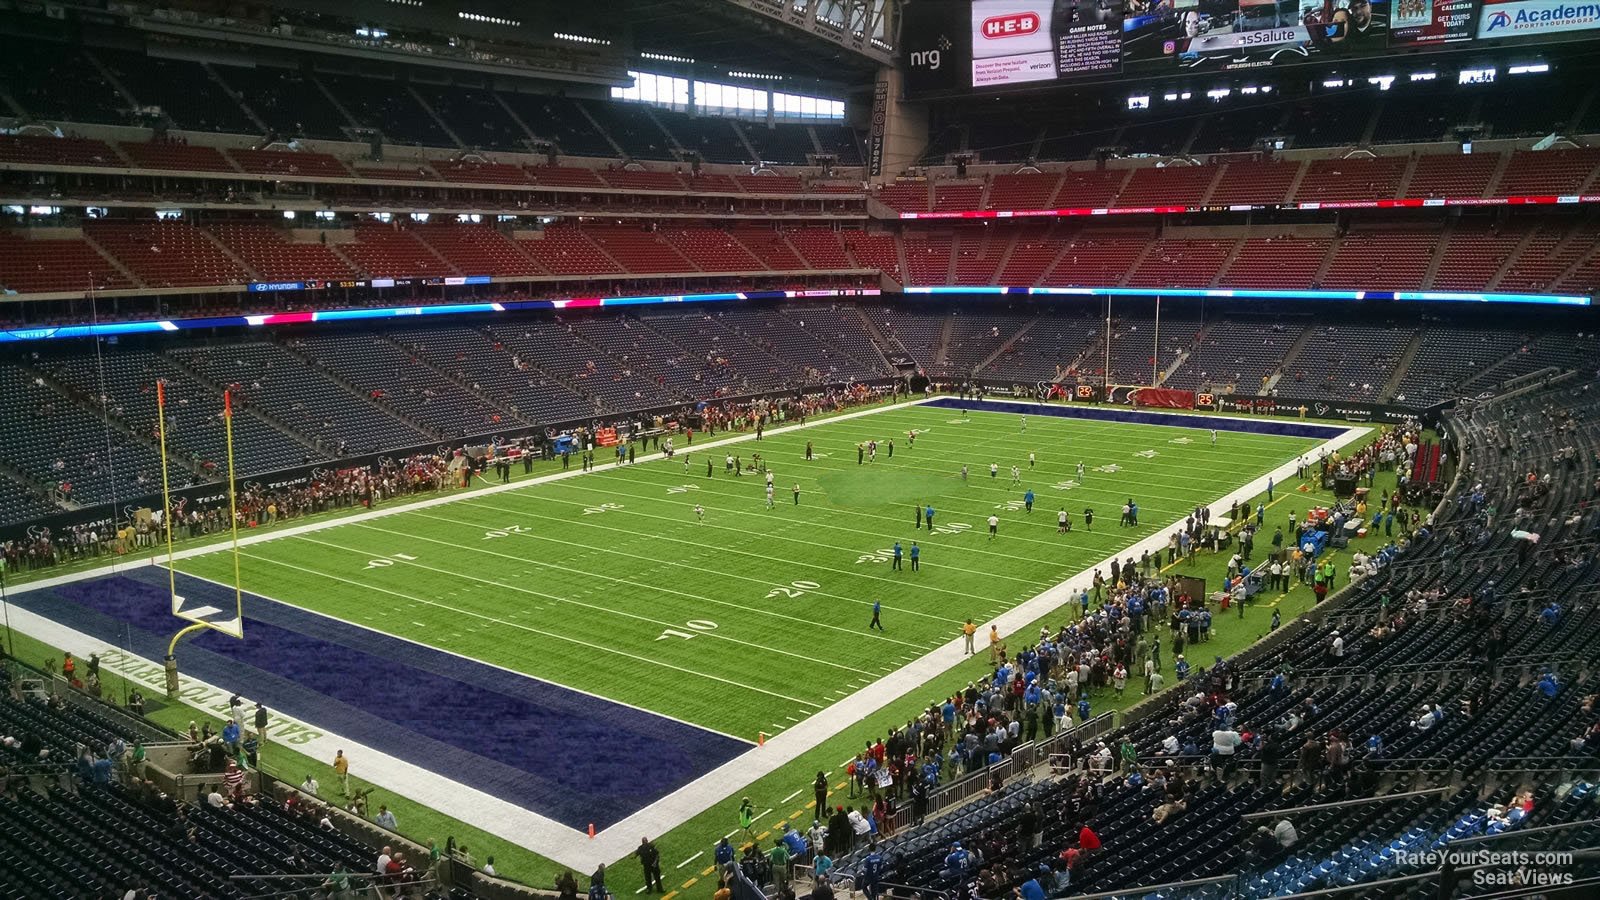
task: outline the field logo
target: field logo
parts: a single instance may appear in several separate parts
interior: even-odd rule
[[[1112,463],[1114,464],[1107,464],[1095,467],[1094,471],[1105,474],[1114,474],[1120,471],[1120,465]]]
[[[1148,450],[1138,451],[1133,454],[1135,456],[1153,460],[1157,455],[1157,451],[1150,449]]]
[[[1066,480],[1064,481],[1058,482],[1052,486],[1054,489],[1062,491],[1074,489],[1081,485],[1075,480]]]
[[[1023,12],[989,17],[981,23],[980,32],[985,39],[999,39],[1032,35],[1040,30],[1040,21],[1038,15],[1028,12]]]
[[[1192,443],[1192,439],[1185,437],[1180,437],[1178,438],[1170,439],[1168,443],[1186,445]]]

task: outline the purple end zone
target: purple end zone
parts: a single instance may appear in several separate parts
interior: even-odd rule
[[[983,412],[993,412],[1119,422],[1131,424],[1149,424],[1306,438],[1332,439],[1344,433],[1346,429],[1338,426],[1265,419],[1260,420],[1198,415],[1175,412],[1149,412],[1107,405],[1069,406],[1010,401],[964,401],[957,398],[941,397],[923,405],[928,407]]]
[[[189,639],[179,650],[182,672],[220,688],[237,689],[254,701],[580,830],[614,823],[748,749],[750,745],[710,731],[247,594],[244,641],[209,631]],[[166,570],[149,565],[118,575],[14,594],[11,602],[149,660],[162,660],[170,637],[183,623],[170,615]],[[179,574],[179,594],[221,608],[233,607],[232,589]],[[351,767],[359,775],[359,757]]]

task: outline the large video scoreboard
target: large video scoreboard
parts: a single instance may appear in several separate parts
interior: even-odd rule
[[[1147,77],[1191,71],[1230,71],[1382,55],[1449,45],[1524,43],[1600,36],[1600,0],[1052,0],[916,0],[907,4],[901,44],[907,56],[907,93],[913,96],[978,92],[1120,76]]]

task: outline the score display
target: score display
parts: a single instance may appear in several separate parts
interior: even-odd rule
[[[1053,82],[1261,68],[1349,58],[1370,57],[1451,44],[1519,37],[1593,38],[1600,27],[1600,4],[1547,0],[920,0],[905,6],[901,45],[906,53],[906,93],[912,97],[1045,86]]]

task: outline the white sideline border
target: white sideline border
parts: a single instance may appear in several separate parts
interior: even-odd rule
[[[965,660],[964,640],[958,636],[805,719],[633,813],[590,838],[584,832],[329,731],[305,726],[318,735],[293,748],[316,759],[332,759],[334,750],[343,749],[353,759],[358,777],[572,869],[585,872],[631,855],[639,836],[662,836]],[[246,536],[238,541],[241,547],[537,485],[589,473],[569,469],[508,484],[497,484]],[[1006,635],[1066,605],[1086,584],[1094,571],[1126,556],[1165,547],[1167,534],[1183,520],[1178,520],[1012,608],[990,621]],[[50,644],[83,655],[104,650],[102,643],[79,631],[21,608],[13,610],[15,627]],[[766,433],[779,434],[921,405],[938,398],[926,397],[768,429]],[[1262,494],[1269,479],[1281,484],[1296,473],[1297,461],[1290,461],[1210,503],[1216,507]],[[114,574],[149,562],[110,565],[28,583],[10,591],[19,594]],[[1336,451],[1365,437],[1372,427],[1349,427],[1305,454]],[[746,432],[679,450],[692,453],[755,439]],[[177,551],[179,560],[232,549],[228,542]],[[982,409],[989,404],[1018,404],[1014,399],[971,400],[969,409],[1013,415],[1010,410]],[[1263,421],[1252,417],[1207,415],[1208,420]],[[185,676],[185,684],[231,692]],[[127,659],[155,666],[161,663],[122,652]],[[186,705],[211,713],[206,704],[182,698]],[[664,462],[658,454],[644,462]]]

